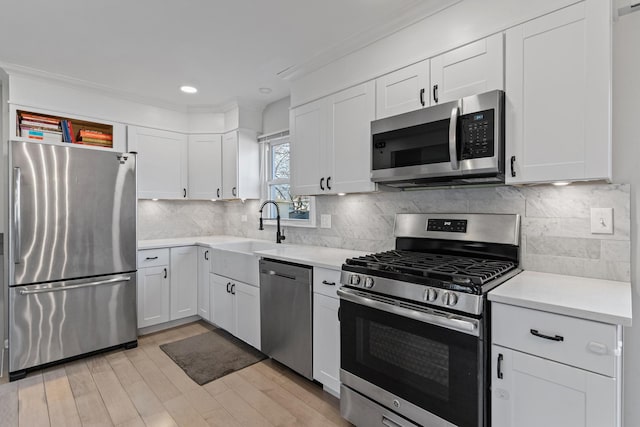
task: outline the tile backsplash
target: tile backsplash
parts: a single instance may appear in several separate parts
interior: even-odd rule
[[[563,188],[549,185],[523,187],[504,186],[480,188],[436,189],[418,191],[386,192],[341,196],[320,196],[316,198],[316,213],[320,224],[320,214],[332,215],[332,227],[328,229],[319,228],[285,227],[286,243],[291,243],[343,248],[374,252],[394,248],[393,228],[395,213],[519,213],[522,217],[521,261],[524,269],[624,281],[630,281],[630,189],[628,184],[574,184]],[[202,201],[139,201],[138,235],[140,239],[217,234],[226,234],[271,240],[275,238],[274,226],[266,226],[264,231],[258,231],[259,201],[206,202]],[[590,234],[590,211],[591,207],[611,207],[614,211],[614,235]],[[246,222],[241,221],[244,214],[248,217]]]

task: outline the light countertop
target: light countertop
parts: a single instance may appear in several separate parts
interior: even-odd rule
[[[632,326],[632,304],[631,283],[529,271],[522,272],[487,294],[490,301],[497,302],[602,322],[627,326]]]
[[[362,256],[368,254],[367,252],[325,247],[300,245],[292,245],[285,244],[275,249],[254,252],[255,254],[265,258],[275,259],[310,265],[330,269],[339,270],[347,258]]]
[[[257,256],[304,264],[331,269],[339,270],[346,259],[348,258],[366,255],[368,252],[357,251],[337,248],[330,248],[317,246],[299,245],[289,244],[283,243],[275,249],[271,249],[253,252]],[[227,243],[257,240],[243,237],[223,235],[217,235],[213,236],[201,236],[146,240],[138,240],[138,250],[197,245],[202,246],[208,246],[214,248],[219,245]]]

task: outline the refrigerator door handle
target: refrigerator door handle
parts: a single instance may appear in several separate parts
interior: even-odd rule
[[[75,289],[91,287],[122,282],[129,281],[131,280],[131,276],[120,276],[109,279],[77,284],[70,285],[66,285],[44,288],[39,288],[31,289],[27,286],[19,290],[19,295],[27,295],[45,293],[61,291],[65,291]]]
[[[21,183],[21,169],[18,167],[14,167],[13,170],[14,191],[13,198],[14,233],[14,263],[19,264],[21,259],[21,189],[20,191]]]

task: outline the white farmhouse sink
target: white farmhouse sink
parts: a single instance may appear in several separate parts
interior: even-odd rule
[[[219,245],[211,249],[212,267],[212,273],[255,286],[259,286],[259,261],[260,257],[255,255],[255,252],[277,248],[279,245],[274,242],[270,242],[255,240],[227,243]]]

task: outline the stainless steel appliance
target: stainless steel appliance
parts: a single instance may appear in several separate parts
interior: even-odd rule
[[[11,180],[9,291],[9,370],[11,380],[24,376],[29,369],[65,359],[120,345],[135,346],[137,341],[136,296],[136,160],[134,155],[63,146],[21,142],[12,142],[10,146]]]
[[[312,267],[266,259],[261,259],[260,264],[261,351],[270,357],[282,363],[298,373],[309,379],[313,379],[312,358]]]
[[[372,143],[372,181],[398,188],[451,185],[504,183],[504,91],[497,90],[375,121],[371,123]]]
[[[489,427],[488,405],[490,329],[489,308],[486,296],[487,292],[518,273],[520,215],[438,214],[397,214],[395,226],[396,250],[346,260],[341,273],[340,303],[341,353],[341,413],[346,419],[359,426],[457,426]]]

